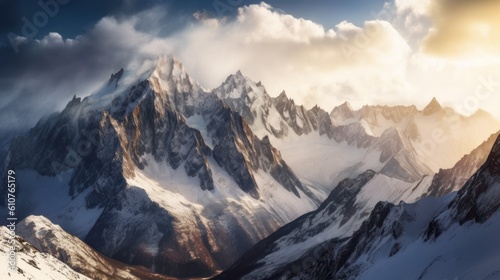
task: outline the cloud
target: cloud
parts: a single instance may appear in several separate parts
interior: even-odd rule
[[[422,22],[426,19],[430,20],[431,24],[421,43],[422,51],[428,54],[452,58],[462,58],[485,61],[500,53],[500,19],[497,14],[500,10],[500,2],[495,0],[441,0],[429,1],[395,0],[396,9],[399,14],[405,14],[407,20],[414,24]]]
[[[432,2],[431,0],[421,0],[417,1],[413,0],[395,0],[394,2],[398,13],[402,14],[400,13],[410,12],[416,15],[426,15]]]
[[[358,106],[369,100],[386,100],[389,96],[393,97],[405,87],[404,78],[407,57],[410,50],[405,41],[389,22],[376,20],[365,22],[361,27],[345,21],[340,23],[333,29],[327,30],[319,24],[283,13],[264,3],[259,5],[251,5],[240,8],[235,20],[210,18],[203,14],[195,14],[199,21],[175,38],[174,53],[183,62],[190,73],[205,86],[212,88],[218,86],[229,74],[240,70],[253,79],[262,81],[271,95],[276,95],[283,90],[298,102],[310,107],[320,103],[326,110],[347,99]]]
[[[106,17],[100,20],[88,33],[72,39],[64,39],[60,34],[51,32],[40,40],[31,40],[19,37],[19,53],[15,54],[11,46],[4,45],[0,47],[0,98],[0,130],[10,130],[20,127],[33,126],[41,116],[63,108],[74,94],[78,96],[87,96],[108,78],[110,74],[133,63],[153,58],[163,53],[171,52],[167,40],[138,30],[137,25],[147,22],[141,18],[153,18],[157,16],[153,10],[121,20],[111,17]]]

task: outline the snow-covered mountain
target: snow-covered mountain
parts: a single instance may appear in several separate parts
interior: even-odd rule
[[[144,267],[138,267],[128,266],[104,256],[90,247],[78,238],[67,233],[59,226],[55,225],[46,218],[42,216],[28,216],[16,226],[16,234],[41,252],[48,254],[66,264],[74,270],[92,279],[127,279],[162,280],[175,279],[167,276],[152,273]]]
[[[91,279],[73,270],[66,264],[48,254],[43,253],[19,236],[16,236],[14,240],[14,245],[16,249],[16,260],[17,271],[10,271],[7,266],[9,259],[8,250],[11,246],[10,235],[10,231],[7,227],[1,226],[0,229],[0,261],[4,266],[0,271],[0,275],[1,279],[27,280],[32,279],[39,279],[56,280],[65,279],[84,280]]]
[[[419,181],[423,175],[429,175],[437,172],[442,168],[450,168],[464,155],[469,153],[485,139],[500,128],[500,123],[485,111],[480,111],[469,117],[462,116],[449,108],[443,108],[435,98],[421,111],[414,106],[365,106],[355,111],[347,102],[335,108],[329,114],[318,106],[308,110],[304,106],[298,105],[283,92],[278,97],[271,97],[260,82],[256,83],[238,72],[230,77],[213,92],[245,118],[254,132],[261,137],[268,135],[275,146],[282,152],[283,156],[302,181],[320,190],[322,197],[326,197],[337,183],[344,178],[355,177],[369,168],[390,177],[410,182]]]
[[[6,157],[6,167],[16,170],[18,189],[18,207],[21,218],[31,215],[43,215],[69,233],[78,237],[104,255],[128,264],[145,266],[152,271],[180,277],[196,277],[209,276],[228,266],[248,248],[280,227],[301,215],[316,208],[320,201],[309,188],[303,185],[271,143],[268,137],[257,137],[243,118],[231,109],[214,94],[206,91],[189,77],[181,63],[170,57],[162,57],[157,61],[140,69],[122,70],[112,75],[98,91],[83,99],[74,97],[63,111],[44,118],[24,136],[15,138]]]
[[[353,205],[348,199],[362,186],[373,180],[374,172],[369,171],[354,180],[343,181],[345,191],[334,194],[316,211],[300,218],[284,227],[259,243],[240,259],[232,268],[220,275],[215,279],[497,279],[500,247],[496,241],[500,225],[500,163],[500,137],[498,137],[485,163],[465,184],[458,193],[453,193],[443,196],[422,198],[411,204],[402,202],[396,205],[388,202],[378,202],[362,226],[349,237],[337,236],[330,229],[330,235],[319,240],[313,236],[302,237],[304,233],[293,234],[302,230],[301,226],[306,225],[314,233],[317,228],[321,230],[337,223],[336,219],[329,219],[328,212],[349,213],[350,208],[335,208],[335,200],[342,205]],[[339,214],[335,217],[347,217]],[[280,262],[280,257],[286,260]]]

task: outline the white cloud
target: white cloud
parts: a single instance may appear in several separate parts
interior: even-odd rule
[[[279,12],[266,4],[247,6],[240,8],[236,19],[232,21],[225,19],[209,19],[199,14],[195,16],[201,21],[174,38],[174,54],[180,58],[194,77],[207,87],[216,87],[230,74],[240,69],[245,74],[253,79],[262,81],[272,96],[284,90],[299,103],[304,103],[308,108],[320,103],[325,109],[330,109],[335,105],[347,99],[357,105],[362,105],[369,100],[371,103],[392,98],[406,87],[405,82],[406,61],[410,50],[405,41],[387,21],[366,21],[362,27],[345,21],[338,24],[334,30],[326,30],[319,24]]]
[[[394,0],[398,13],[403,13],[409,11],[414,14],[417,15],[427,15],[431,4],[433,2],[430,0],[417,0],[419,1],[411,0]]]

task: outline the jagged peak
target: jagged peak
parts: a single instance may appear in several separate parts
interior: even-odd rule
[[[172,55],[164,55],[158,57],[154,65],[154,68],[149,78],[156,76],[160,78],[170,78],[174,77],[185,78],[190,78],[186,71],[182,63],[178,60]]]
[[[248,79],[244,76],[240,70],[237,71],[237,72],[228,76],[225,81],[222,85],[223,86],[226,84],[238,84],[245,81],[248,82]]]
[[[239,70],[234,74],[229,75],[223,83],[212,91],[220,98],[224,100],[229,99],[240,99],[244,98],[245,100],[250,96],[254,96],[249,99],[260,98],[269,99],[270,97],[267,92],[265,88],[260,81],[256,83],[248,77],[244,76],[240,70]]]
[[[239,83],[243,81],[247,81],[247,83],[249,79],[242,74],[241,70],[236,70],[238,71],[233,74],[231,74],[228,76],[223,84],[234,83]]]
[[[124,69],[122,67],[118,72],[111,74],[111,76],[108,82],[108,86],[114,84],[115,88],[115,90],[118,86],[118,83],[122,77],[124,73]]]
[[[283,99],[288,100],[288,97],[285,91],[283,90],[278,96],[277,98],[279,99]]]
[[[319,113],[322,109],[316,104],[317,105],[313,105],[315,106],[313,107],[308,111],[315,113],[315,114]]]
[[[348,101],[346,101],[337,107],[335,108],[339,108],[344,109],[351,111],[354,111],[352,107]]]
[[[312,114],[317,117],[328,116],[328,112],[327,112],[319,106],[317,105],[314,106],[314,107],[309,110],[307,111]]]
[[[330,117],[334,118],[338,118],[341,120],[349,119],[354,117],[354,111],[352,107],[347,100],[343,103],[333,108],[333,109],[330,113]]]
[[[422,111],[424,115],[430,115],[436,113],[441,112],[444,110],[441,105],[434,96],[432,99],[426,107]]]

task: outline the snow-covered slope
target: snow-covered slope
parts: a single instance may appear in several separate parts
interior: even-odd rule
[[[234,267],[220,276],[222,280],[228,277],[248,279],[406,279],[498,279],[499,274],[498,265],[500,258],[500,244],[496,241],[500,228],[500,158],[500,137],[498,137],[485,163],[467,182],[459,192],[436,198],[429,197],[421,199],[412,204],[402,203],[396,205],[386,202],[381,202],[376,205],[369,217],[350,238],[334,238],[329,241],[320,243],[306,252],[297,252],[300,256],[297,260],[275,267],[266,267],[265,262],[240,263],[240,267]]]
[[[108,258],[97,252],[78,238],[67,233],[59,226],[55,225],[46,218],[42,216],[28,216],[18,224],[16,229],[17,235],[21,237],[42,252],[50,255],[65,263],[74,270],[92,279],[159,279],[173,279],[166,276],[151,273],[145,267],[136,267],[128,266],[114,260]]]
[[[320,201],[312,190],[303,185],[275,148],[268,137],[257,137],[243,118],[231,109],[214,94],[204,91],[184,70],[182,64],[171,57],[162,57],[154,64],[139,71],[121,70],[113,75],[98,91],[82,99],[74,97],[62,112],[44,118],[24,136],[15,138],[10,146],[6,167],[16,170],[19,194],[18,208],[21,218],[31,215],[43,215],[72,235],[79,237],[99,252],[125,263],[144,266],[155,272],[181,277],[206,277],[229,265],[246,250],[281,226],[318,206]]]
[[[317,210],[307,214],[281,228],[270,236],[257,244],[238,261],[232,268],[220,275],[221,279],[238,279],[244,275],[248,279],[264,279],[273,275],[274,271],[278,270],[299,259],[305,254],[320,245],[333,239],[346,238],[359,229],[375,207],[381,200],[396,203],[403,201],[414,202],[426,191],[433,177],[425,176],[417,183],[409,183],[369,170],[355,178],[342,180]],[[247,274],[239,274],[248,269]]]
[[[0,279],[7,279],[19,280],[24,279],[42,279],[53,280],[68,279],[83,280],[92,279],[76,272],[64,263],[48,254],[40,252],[39,250],[23,239],[17,236],[15,238],[14,245],[16,249],[17,271],[10,271],[7,265],[9,261],[8,250],[11,246],[10,241],[10,230],[3,226],[0,229],[0,261],[3,266],[0,270]]]

